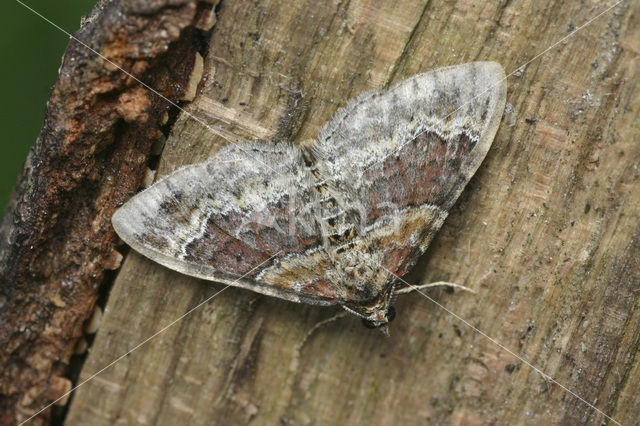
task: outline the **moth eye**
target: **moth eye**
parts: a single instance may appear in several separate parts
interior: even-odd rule
[[[396,311],[394,307],[392,306],[391,305],[388,309],[386,316],[388,321],[389,322],[393,321],[396,315]]]
[[[373,322],[367,319],[363,318],[362,319],[363,325],[368,328],[370,329],[379,328]]]

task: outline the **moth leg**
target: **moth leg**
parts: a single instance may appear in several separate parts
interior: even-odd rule
[[[341,310],[334,315],[317,323],[310,329],[302,340],[297,346],[297,351],[299,352],[310,337],[313,333],[321,327],[334,321],[347,316],[348,315],[347,311]]]
[[[407,294],[411,293],[415,291],[419,291],[442,286],[448,287],[452,289],[459,289],[470,292],[475,294],[477,292],[465,286],[463,286],[455,283],[443,281],[439,281],[431,283],[414,286],[412,285],[396,290],[394,294]]]
[[[313,326],[307,333],[303,339],[295,346],[294,353],[291,360],[289,367],[289,371],[293,373],[298,372],[300,365],[300,358],[302,349],[313,333],[321,327],[336,320],[348,315],[346,311],[341,310],[334,315],[324,320],[320,321]]]

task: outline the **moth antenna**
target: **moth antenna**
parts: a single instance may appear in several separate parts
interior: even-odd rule
[[[475,290],[455,283],[443,281],[439,281],[437,282],[429,283],[415,286],[411,285],[397,290],[395,294],[407,294],[411,293],[415,291],[425,290],[431,288],[443,286],[448,287],[452,289],[458,289],[472,293],[477,294]]]

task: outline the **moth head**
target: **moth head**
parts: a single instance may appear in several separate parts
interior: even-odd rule
[[[382,292],[370,299],[365,300],[344,302],[342,305],[345,310],[360,317],[367,328],[380,328],[386,334],[388,334],[387,327],[388,323],[394,319],[396,314],[395,308],[391,304],[393,297],[394,289],[395,285],[390,285]]]

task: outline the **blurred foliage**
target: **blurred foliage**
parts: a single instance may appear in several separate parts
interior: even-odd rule
[[[3,212],[28,152],[39,134],[43,121],[46,103],[49,97],[51,89],[57,77],[57,71],[69,40],[68,36],[15,0],[5,0],[0,5],[0,20],[2,27],[2,35],[0,39],[3,56],[3,62],[1,83],[3,99],[1,103],[0,117],[2,128],[2,141],[0,145],[0,216]],[[19,0],[71,34],[78,30],[81,16],[88,14],[96,0]]]

